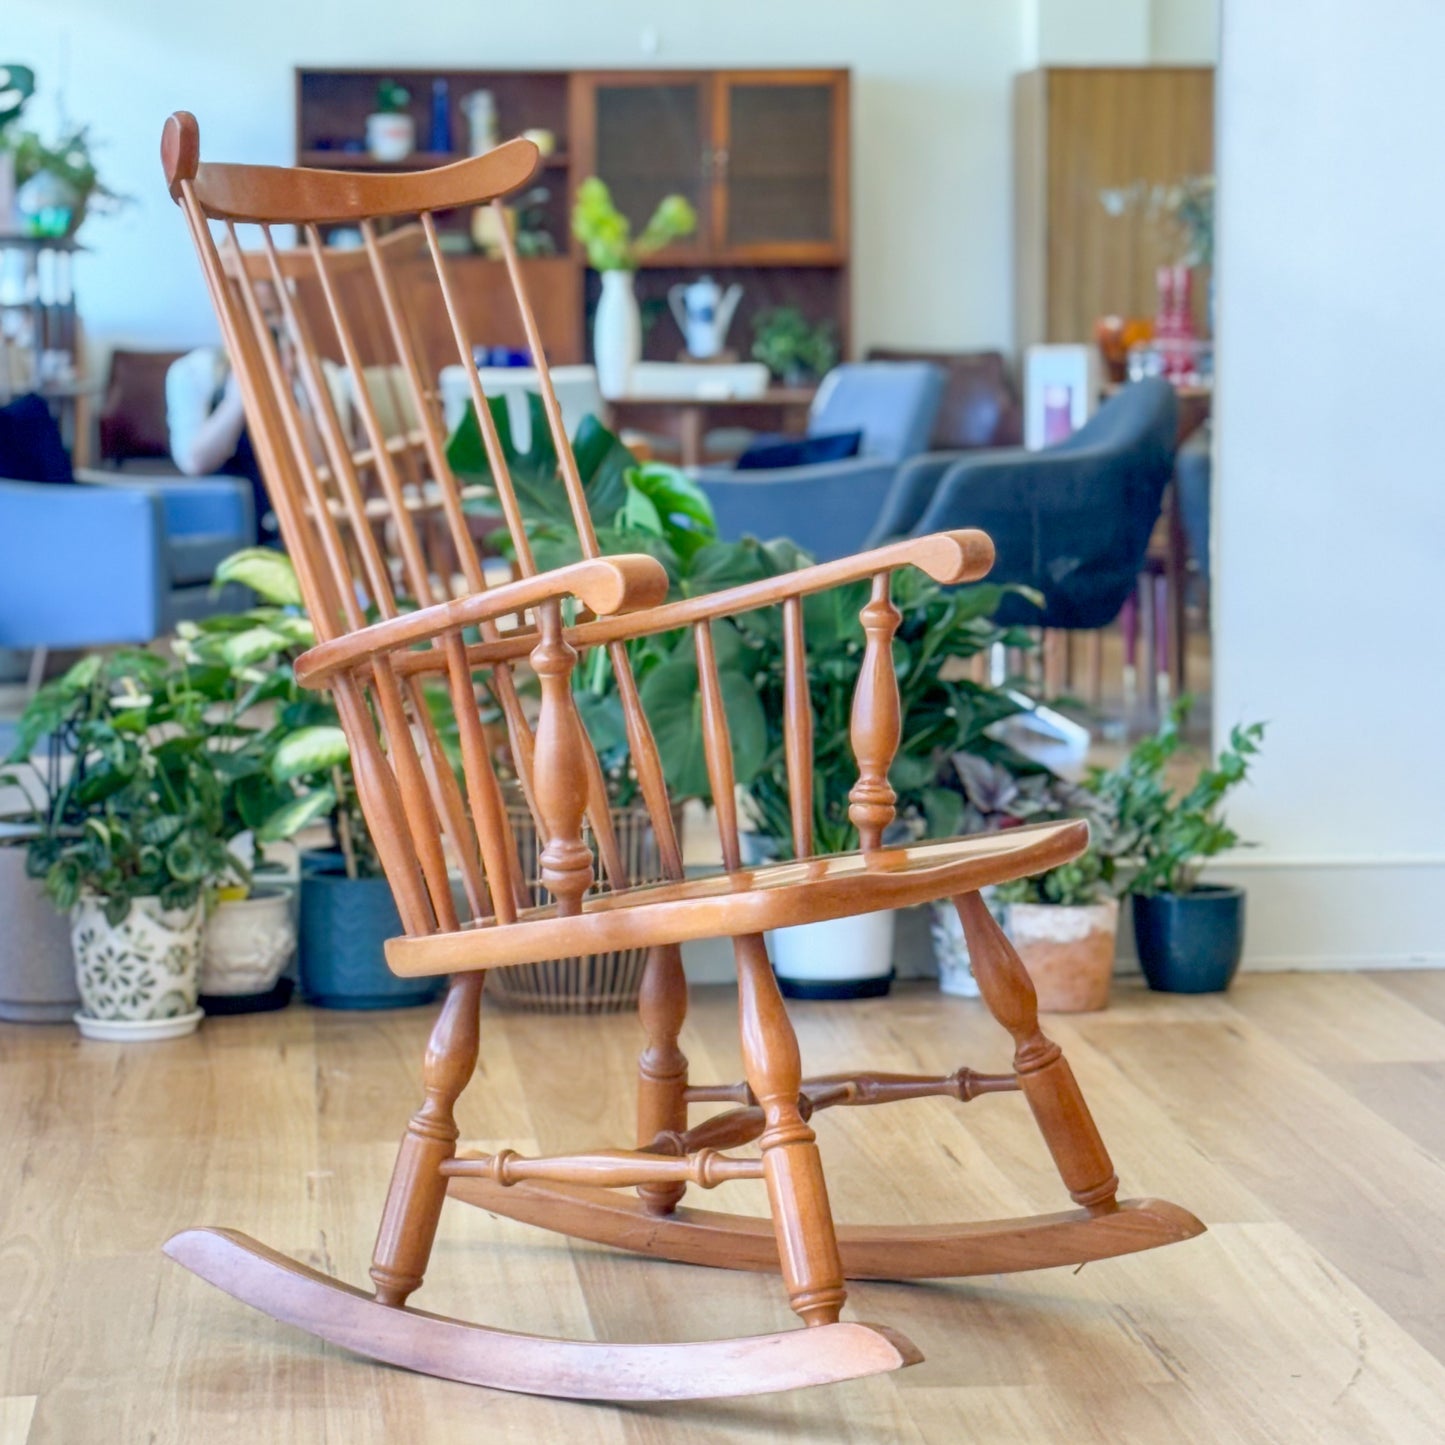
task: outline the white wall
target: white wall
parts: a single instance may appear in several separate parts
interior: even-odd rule
[[[855,340],[862,346],[887,342],[963,346],[1008,344],[1011,330],[1009,85],[1019,59],[1019,0],[785,0],[731,0],[727,5],[667,4],[660,0],[543,0],[511,5],[434,0],[423,6],[396,5],[395,0],[128,0],[3,0],[5,56],[32,62],[49,93],[60,79],[62,45],[70,51],[65,94],[72,114],[95,125],[105,177],[138,201],[124,216],[88,222],[85,239],[96,248],[79,275],[83,308],[94,336],[158,344],[189,342],[215,333],[189,244],[161,184],[157,150],[162,121],[175,108],[191,109],[200,121],[204,155],[287,164],[293,159],[293,64],[538,66],[845,65],[854,67]],[[644,54],[639,37],[650,26],[659,38],[657,55]],[[39,102],[32,115],[49,126],[53,108]]]
[[[122,216],[89,221],[84,238],[95,248],[78,273],[82,308],[94,339],[159,345],[188,343],[214,336],[214,327],[185,234],[161,186],[157,152],[161,123],[177,107],[197,113],[207,156],[284,164],[293,160],[293,65],[457,65],[536,67],[606,66],[847,65],[854,69],[855,342],[948,346],[1011,346],[1011,85],[1014,72],[1038,63],[1040,42],[1049,63],[1132,63],[1148,59],[1153,6],[1213,13],[1214,0],[864,0],[731,0],[727,5],[639,0],[541,0],[511,5],[442,0],[412,7],[385,0],[2,0],[4,55],[36,67],[43,90],[29,117],[49,129],[61,78],[72,117],[93,123],[105,179],[137,200]],[[657,54],[644,53],[640,38],[647,28],[658,36]]]
[[[1437,0],[1394,0],[1383,8],[1346,0],[1226,0],[1219,82],[1218,388],[1214,698],[1217,730],[1240,718],[1271,721],[1264,763],[1233,814],[1243,834],[1261,845],[1240,864],[1252,887],[1251,953],[1257,963],[1445,962],[1439,903],[1445,891],[1445,775],[1439,745],[1445,722],[1445,649],[1440,642],[1445,539],[1441,382],[1445,311],[1438,285],[1445,206],[1438,138],[1445,133],[1445,97],[1436,62],[1445,49],[1445,7]]]

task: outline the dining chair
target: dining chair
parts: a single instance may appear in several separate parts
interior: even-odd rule
[[[349,1285],[228,1228],[187,1229],[166,1244],[171,1257],[241,1300],[331,1342],[398,1366],[506,1390],[597,1400],[679,1399],[776,1391],[895,1370],[921,1357],[898,1330],[843,1319],[847,1278],[930,1278],[1077,1264],[1190,1237],[1204,1227],[1184,1209],[1156,1199],[1118,1200],[1114,1168],[1063,1052],[1041,1032],[1029,975],[979,897],[979,888],[1060,864],[1084,849],[1087,825],[1074,820],[900,848],[881,843],[896,806],[887,775],[901,730],[891,642],[900,617],[889,596],[894,573],[913,567],[946,584],[982,577],[993,551],[979,531],[926,536],[709,595],[667,602],[664,570],[649,556],[602,556],[507,226],[500,225],[505,264],[532,353],[583,560],[539,571],[459,313],[436,213],[499,200],[529,181],[539,154],[525,139],[434,171],[371,175],[201,162],[195,118],[178,112],[163,132],[164,173],[195,242],[318,642],[296,665],[304,686],[330,689],[349,743],[358,791],[403,923],[386,956],[397,975],[451,977],[422,1065],[422,1101],[404,1125],[365,1290]],[[549,1339],[448,1318],[414,1307],[445,1200],[654,1257],[779,1275],[801,1328],[712,1341],[622,1343]],[[922,1075],[852,1071],[805,1078],[798,1042],[766,954],[766,929],[949,898],[958,906],[985,1004],[1014,1041],[1011,1070]],[[635,1141],[544,1157],[459,1150],[454,1105],[476,1072],[483,983],[489,969],[624,947],[647,947]],[[978,1223],[836,1225],[813,1121],[823,1109],[933,1098],[963,1101],[1015,1090],[1023,1095],[1075,1207],[1063,1212]],[[787,669],[786,725],[795,861],[744,868],[715,629],[763,607],[780,610]],[[516,558],[516,578],[487,588],[467,528],[462,488],[449,467],[432,376],[422,365],[380,233],[401,216],[417,218],[449,314]],[[820,855],[812,835],[813,752],[804,602],[853,579],[872,579],[850,734],[860,773],[850,796],[857,850]],[[628,657],[632,639],[690,632],[699,671],[701,729],[724,862],[711,876],[687,876],[657,750]],[[345,435],[289,270],[308,273],[325,298],[330,339],[351,371],[364,363],[321,225],[354,225],[364,240],[351,278],[370,281],[370,325],[385,330],[419,424],[415,437],[386,438],[365,386],[354,389],[363,435]],[[638,786],[651,815],[667,882],[633,885],[609,825],[603,774],[572,697],[579,656],[601,651],[616,675]],[[681,944],[728,937],[737,959],[741,1080],[695,1081],[678,1043],[688,1007]],[[479,699],[501,711],[520,783],[540,834],[545,904],[534,904],[518,861]],[[768,1218],[681,1207],[685,1191],[763,1180]],[[433,565],[414,516],[432,497],[452,536],[448,565]],[[461,758],[455,772],[428,703],[439,687],[448,694]],[[559,1044],[554,1068],[583,1081],[589,1064]],[[534,715],[521,698],[520,669],[532,673],[541,698]],[[300,247],[283,254],[273,231],[295,225]],[[694,1105],[732,1106],[693,1124]],[[658,1271],[657,1288],[682,1288],[681,1277]]]

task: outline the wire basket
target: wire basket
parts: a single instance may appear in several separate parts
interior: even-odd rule
[[[488,971],[487,992],[494,1001],[519,1010],[559,1014],[611,1013],[631,1010],[637,1004],[647,957],[645,947],[499,968]],[[636,804],[609,810],[629,882],[634,885],[663,881],[656,839],[648,812],[640,800]],[[530,811],[521,801],[509,801],[507,812],[533,903],[544,903],[550,897],[539,881],[541,842]],[[593,850],[596,868],[596,846],[589,827],[583,835]]]

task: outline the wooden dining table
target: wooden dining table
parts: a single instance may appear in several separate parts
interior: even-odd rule
[[[705,460],[705,438],[709,431],[729,427],[744,428],[757,431],[803,433],[816,389],[809,387],[776,387],[751,397],[664,396],[643,394],[614,398],[607,402],[609,425],[615,430],[627,429],[669,437],[678,443],[682,466],[697,466]]]

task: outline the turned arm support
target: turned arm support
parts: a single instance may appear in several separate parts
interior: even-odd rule
[[[304,687],[326,688],[334,675],[386,654],[395,653],[478,624],[530,611],[546,603],[572,597],[598,616],[655,608],[665,596],[668,584],[665,569],[652,557],[636,554],[586,560],[382,621],[314,647],[297,660],[296,677]],[[537,635],[533,632],[515,655],[525,654],[537,642]],[[441,658],[430,657],[430,671],[445,665]]]
[[[755,610],[912,566],[942,584],[955,585],[982,579],[993,565],[994,547],[987,535],[978,530],[959,530],[900,541],[859,554],[701,596],[671,602],[619,616],[607,616],[567,629],[566,638],[574,647],[583,648],[675,630]],[[467,655],[473,667],[518,659],[528,653],[538,638],[531,629],[471,647]],[[424,652],[397,660],[399,672],[434,671],[440,664]]]

